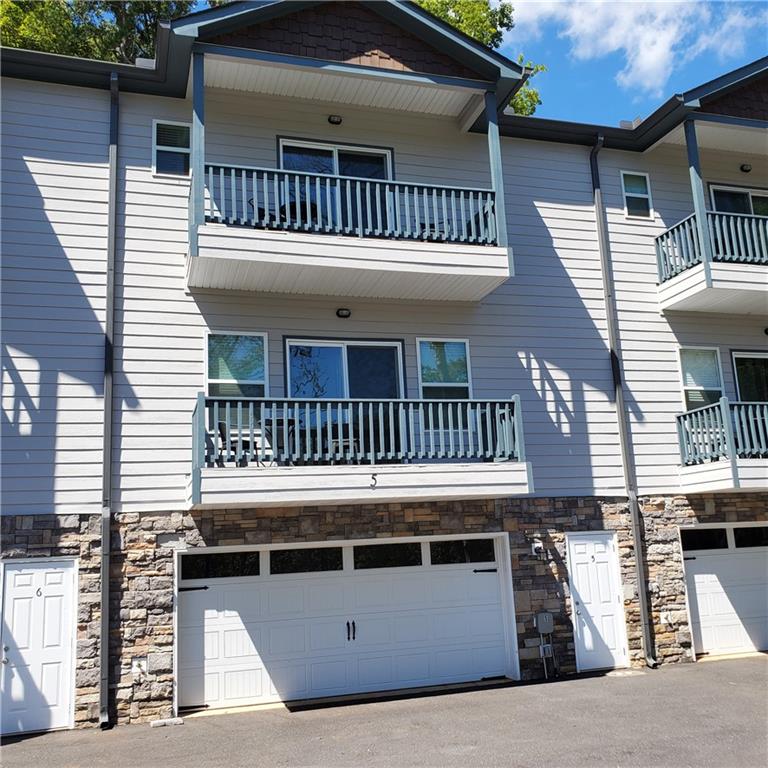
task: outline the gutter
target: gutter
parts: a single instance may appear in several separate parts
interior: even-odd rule
[[[114,350],[114,298],[117,227],[117,195],[119,104],[119,85],[117,72],[110,73],[110,109],[108,166],[109,170],[108,199],[106,294],[104,353],[103,404],[102,504],[101,521],[100,603],[101,615],[99,658],[100,677],[99,700],[99,726],[104,729],[111,727],[109,715],[109,674],[110,572],[112,500],[112,437]]]
[[[632,542],[634,548],[638,597],[641,623],[643,651],[646,665],[651,668],[659,667],[659,662],[653,655],[650,619],[647,595],[647,582],[643,550],[642,519],[637,496],[637,480],[629,426],[626,415],[620,346],[618,335],[610,244],[607,232],[606,216],[602,195],[597,157],[604,144],[604,136],[598,135],[589,155],[591,176],[606,314],[610,355],[614,389],[614,398],[618,427],[621,457],[630,513]]]

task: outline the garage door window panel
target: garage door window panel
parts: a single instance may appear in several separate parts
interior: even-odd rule
[[[421,543],[403,543],[401,544],[354,546],[354,566],[355,570],[382,568],[405,567],[422,566],[422,556]]]
[[[228,578],[255,576],[260,575],[260,552],[240,552],[238,553],[195,554],[184,555],[181,559],[181,580]]]
[[[685,529],[680,531],[682,545],[683,551],[713,550],[718,549],[728,549],[728,540],[726,528],[697,528],[693,529]]]
[[[270,575],[278,575],[300,573],[335,571],[341,571],[343,567],[342,548],[338,547],[322,547],[320,548],[303,548],[288,550],[274,550],[270,552]]]
[[[495,562],[495,548],[493,539],[471,539],[469,540],[454,540],[430,542],[431,565],[440,565]]]
[[[743,526],[734,528],[734,541],[736,549],[760,547],[768,547],[768,526]]]

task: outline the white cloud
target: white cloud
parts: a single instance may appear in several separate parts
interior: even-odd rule
[[[704,0],[673,1],[613,0],[518,0],[514,4],[515,29],[508,35],[508,41],[517,50],[524,49],[526,40],[539,39],[545,34],[554,32],[569,41],[571,56],[578,61],[597,60],[610,54],[620,53],[624,58],[624,66],[616,75],[616,81],[623,88],[656,97],[663,95],[668,80],[675,67],[704,55],[715,56],[722,61],[743,55],[749,34],[763,30],[763,36],[768,22],[768,11],[762,3],[708,2]]]

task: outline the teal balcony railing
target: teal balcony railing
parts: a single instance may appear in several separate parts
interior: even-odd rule
[[[768,458],[768,402],[729,402],[727,398],[721,398],[719,402],[677,415],[677,424],[682,464],[687,465],[736,458]]]
[[[723,262],[753,264],[768,264],[768,217],[733,213],[707,212],[706,236],[710,239],[712,258],[715,262]],[[684,219],[656,238],[657,263],[660,284],[704,261],[704,251],[701,246],[695,214]]]
[[[410,463],[419,462],[524,461],[525,456],[519,396],[504,400],[312,400],[277,398],[236,399],[204,396],[200,393],[193,416],[193,471],[208,467],[261,467],[348,464]]]
[[[265,230],[283,230],[357,237],[375,237],[388,239],[493,245],[498,244],[495,197],[493,190],[453,187],[241,166],[205,165],[205,221],[244,226]]]

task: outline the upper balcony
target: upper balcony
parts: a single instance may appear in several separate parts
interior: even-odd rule
[[[191,185],[187,282],[189,287],[380,299],[479,301],[513,275],[507,239],[498,115],[525,80],[525,68],[460,34],[413,3],[231,4],[172,24],[174,36],[192,42]],[[283,143],[305,148],[287,159]]]
[[[765,314],[768,310],[768,217],[764,216],[707,211],[705,227],[699,227],[696,214],[691,215],[656,238],[656,248],[660,286],[659,295],[662,310],[673,310]]]
[[[241,506],[293,506],[310,504],[371,503],[505,497],[533,492],[530,464],[526,461],[519,396],[504,400],[404,400],[237,398],[207,397],[200,393],[193,416],[193,459],[188,491],[189,505],[194,508],[229,508]]]
[[[197,256],[189,258],[188,283],[191,288],[228,288],[274,292],[383,298],[478,301],[500,285],[511,275],[507,248],[499,245],[496,197],[493,189],[462,188],[377,178],[366,178],[270,168],[206,164],[205,173],[204,224],[197,229]]]
[[[681,490],[686,493],[700,493],[724,491],[768,491],[768,402],[729,402],[727,398],[721,398],[719,402],[677,415],[677,425],[681,457]]]

